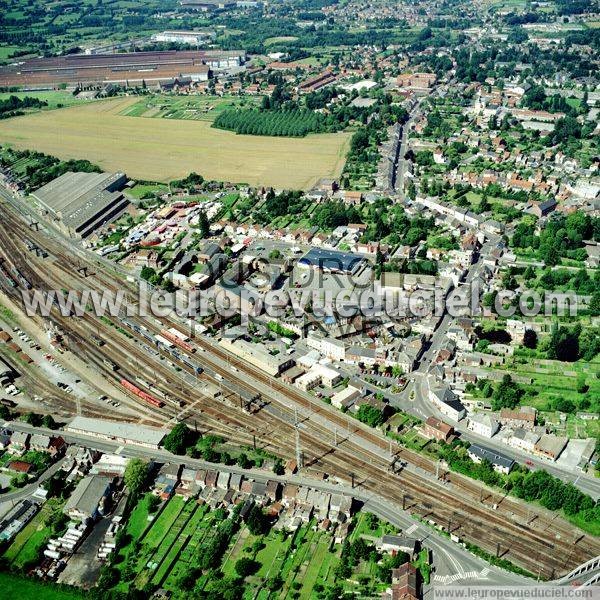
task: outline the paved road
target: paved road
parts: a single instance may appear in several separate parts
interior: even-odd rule
[[[404,182],[407,170],[407,160],[404,158],[407,151],[408,143],[408,138],[412,124],[420,115],[420,106],[422,99],[411,110],[409,118],[402,129],[398,153],[398,159],[396,167],[395,182],[395,190],[399,200],[401,202],[405,199],[404,192]]]
[[[458,544],[439,534],[432,528],[413,519],[409,513],[398,506],[373,494],[332,481],[316,480],[301,474],[293,476],[278,476],[261,470],[243,469],[236,466],[217,465],[198,459],[176,456],[162,449],[151,449],[133,445],[122,446],[118,443],[67,432],[61,432],[67,443],[90,447],[106,453],[116,453],[129,457],[138,457],[148,460],[170,462],[175,461],[184,463],[189,468],[215,468],[226,472],[243,474],[260,482],[275,480],[285,483],[306,485],[319,490],[353,497],[365,504],[365,508],[403,530],[405,535],[420,539],[433,550],[434,580],[443,583],[451,580],[457,584],[511,585],[532,583],[527,579],[489,565],[484,561],[473,555]],[[14,430],[32,433],[49,433],[45,428],[37,428],[21,422],[11,422],[4,425]],[[4,498],[0,494],[0,502]]]
[[[455,422],[444,415],[428,400],[429,388],[432,380],[423,374],[417,374],[413,383],[415,394],[413,410],[419,412],[428,411],[428,415],[432,415],[449,423],[461,434],[461,438],[472,443],[479,443],[502,453],[522,463],[529,461],[533,463],[533,469],[542,469],[565,482],[570,482],[577,486],[580,490],[589,495],[596,501],[600,496],[600,480],[587,475],[578,469],[572,470],[567,470],[553,463],[517,449],[510,447],[499,439],[485,437],[477,434],[468,429],[464,419],[460,422]]]
[[[433,335],[428,348],[421,358],[418,367],[410,376],[411,381],[407,386],[404,397],[414,399],[401,402],[396,401],[395,404],[404,410],[422,419],[432,415],[447,421],[452,421],[438,411],[433,403],[429,400],[429,390],[435,381],[429,373],[432,361],[443,344],[447,339],[447,333],[453,321],[452,317],[446,312]],[[572,470],[546,461],[510,447],[498,440],[490,439],[475,434],[466,428],[466,420],[459,422],[451,422],[455,429],[468,441],[482,443],[501,452],[517,461],[524,462],[528,460],[534,463],[535,468],[543,469],[562,480],[566,482],[571,482],[581,490],[595,499],[600,498],[600,480],[586,475],[580,469]],[[464,284],[468,285],[476,278],[480,276],[484,261],[495,246],[501,241],[501,237],[496,235],[488,235],[475,261],[469,268],[465,277]]]
[[[444,550],[437,553],[443,557],[437,565],[440,577],[447,575],[462,575],[474,573],[473,560],[478,561],[469,553],[464,553],[459,562],[455,562],[457,554],[460,555],[459,549],[455,544],[435,535],[435,542]],[[374,511],[381,511],[380,516],[391,519],[411,519],[408,515],[395,507],[391,507],[389,502],[380,501],[374,497],[361,498],[362,493],[340,485],[309,481],[305,476],[286,480],[309,484],[318,489],[324,489],[333,485],[333,491],[340,493],[347,493],[369,502]],[[445,337],[451,321],[450,317],[446,314],[433,337],[431,345],[420,365],[417,373],[426,376],[427,367]],[[138,447],[125,447],[121,453],[128,456],[141,456],[148,459],[173,460],[173,456],[163,451],[149,450]],[[90,441],[90,438],[65,434],[67,441],[95,447],[106,452],[115,452],[118,444],[96,440]],[[15,205],[19,205],[21,211],[30,215],[34,215],[29,207],[23,208],[25,200],[15,200],[4,190],[0,189],[0,195]],[[467,277],[467,283],[480,273],[482,261],[478,260],[471,268]],[[415,385],[416,381],[412,384],[416,395],[415,405],[426,400],[418,392],[420,386]],[[26,496],[25,490],[21,490],[12,497],[0,496],[0,500],[17,499]],[[258,479],[278,479],[274,476],[245,471]],[[193,461],[189,459],[190,466],[200,467],[213,466],[202,461]],[[75,254],[89,259],[91,253],[78,247]],[[66,246],[75,249],[75,245],[56,233],[57,239],[61,239]],[[30,431],[24,424],[19,423],[12,426],[17,430]],[[495,571],[491,571],[489,577],[500,578],[504,577],[504,571],[497,571],[501,574],[496,576]],[[233,467],[220,467],[220,469],[235,472],[244,472]],[[490,240],[484,248],[482,254],[490,249],[495,240]],[[94,258],[98,263],[110,262],[94,254]],[[509,574],[510,581],[514,581],[514,575]],[[115,265],[110,263],[111,268],[115,271]],[[456,572],[449,571],[452,567],[456,568]],[[462,565],[462,570],[458,570],[458,565]],[[431,414],[430,406],[427,411]]]
[[[64,458],[53,464],[36,479],[35,482],[29,484],[17,490],[10,492],[0,494],[0,502],[12,502],[13,504],[32,495],[42,483],[52,477],[62,466],[65,460]],[[52,432],[51,430],[44,430],[50,432],[50,435],[56,435],[56,432]],[[10,430],[15,430],[16,428],[11,425]]]

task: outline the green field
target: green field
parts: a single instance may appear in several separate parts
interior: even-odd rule
[[[241,98],[237,96],[224,97],[214,96],[180,96],[155,95],[145,97],[134,104],[124,109],[120,114],[124,116],[186,120],[198,120],[213,121],[224,110],[235,108],[249,108],[258,104],[258,98]]]
[[[52,514],[62,509],[63,502],[56,499],[51,499],[43,505],[41,509],[33,518],[16,536],[4,554],[4,559],[17,569],[21,569],[28,564],[35,562],[46,543],[53,533],[47,522]]]
[[[46,584],[38,580],[32,578],[16,576],[5,572],[0,572],[0,590],[2,590],[2,597],[9,599],[28,600],[81,600],[85,597],[84,593],[72,588],[58,587],[51,584]]]
[[[48,106],[43,108],[42,110],[54,109],[71,106],[91,101],[76,98],[72,93],[65,91],[32,91],[30,92],[0,93],[0,100],[5,100],[12,96],[16,96],[20,98],[28,97],[32,97],[48,103]],[[32,109],[36,112],[41,109]]]
[[[600,372],[600,355],[592,361],[588,362],[582,360],[572,363],[565,363],[558,361],[544,361],[528,358],[519,359],[506,365],[502,369],[520,376],[531,378],[533,383],[524,385],[525,389],[534,391],[534,396],[527,396],[527,403],[542,411],[553,410],[553,402],[559,399],[567,399],[572,401],[577,407],[583,395],[577,391],[578,377],[585,377],[585,381],[589,388],[588,393],[593,396],[600,397],[600,379],[596,378],[596,373]],[[593,423],[588,423],[588,427],[594,427]]]
[[[298,38],[294,36],[276,36],[274,37],[266,38],[264,42],[265,46],[268,46],[283,43],[296,41]]]
[[[14,52],[19,51],[26,50],[26,47],[11,45],[6,46],[0,46],[0,61],[5,61],[9,63],[14,59],[9,60],[9,56],[11,56]]]
[[[86,159],[108,171],[122,171],[134,179],[165,182],[184,177],[194,171],[211,180],[272,186],[285,189],[310,189],[319,178],[340,176],[349,144],[350,133],[311,134],[303,138],[273,138],[261,136],[237,135],[232,132],[214,129],[207,120],[154,119],[127,117],[120,113],[139,102],[139,98],[128,97],[87,103],[54,111],[44,111],[0,121],[0,137],[4,144],[21,149],[37,150],[63,159]]]

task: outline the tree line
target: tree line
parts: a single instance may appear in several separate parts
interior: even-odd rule
[[[0,100],[0,119],[3,119],[24,114],[22,109],[33,108],[41,108],[49,105],[47,102],[34,97],[26,96],[24,98],[20,98],[14,95],[10,95],[6,100]]]

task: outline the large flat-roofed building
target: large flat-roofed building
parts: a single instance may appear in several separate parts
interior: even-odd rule
[[[354,254],[339,251],[311,248],[303,257],[299,259],[298,264],[300,267],[317,269],[327,272],[334,272],[354,274],[366,263],[364,257]]]
[[[88,236],[103,225],[116,219],[125,211],[129,203],[120,191],[128,180],[123,173],[93,173],[67,172],[31,194],[51,215],[57,218],[58,222],[68,234],[83,238]]]
[[[34,58],[0,68],[0,87],[8,87],[17,86],[32,89],[63,84],[78,86],[113,84],[131,86],[139,86],[144,82],[150,86],[179,77],[188,77],[193,81],[203,81],[209,78],[211,68],[224,68],[242,65],[246,56],[245,51],[231,50],[187,50],[185,51],[164,51],[105,54],[82,54]]]
[[[216,37],[216,33],[212,31],[195,31],[173,30],[167,30],[160,33],[152,34],[151,40],[156,42],[175,43],[197,45],[211,40]]]
[[[257,367],[272,376],[278,375],[288,368],[294,365],[294,360],[287,354],[271,355],[268,350],[258,344],[253,343],[240,339],[233,341],[225,338],[220,341],[221,345],[240,358]]]
[[[83,478],[79,483],[63,508],[63,512],[73,519],[77,519],[85,522],[89,520],[95,519],[99,516],[104,514],[105,509],[104,504],[110,493],[113,479],[112,477],[98,475],[94,475]]]
[[[154,449],[158,448],[162,440],[168,432],[167,430],[133,424],[117,422],[86,417],[81,416],[77,416],[66,426],[65,430],[71,433],[83,435],[116,442],[120,444],[132,444]]]
[[[181,0],[180,3],[184,9],[206,12],[224,10],[234,8],[238,3],[234,0]]]

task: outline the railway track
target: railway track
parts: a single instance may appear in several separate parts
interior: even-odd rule
[[[389,472],[389,441],[356,421],[315,402],[247,364],[237,360],[221,349],[199,338],[193,343],[205,351],[194,357],[215,373],[231,379],[231,368],[224,368],[214,357],[238,368],[248,379],[239,378],[238,385],[250,392],[256,390],[253,379],[270,388],[271,392],[262,394],[268,406],[253,417],[243,412],[231,396],[225,396],[226,406],[221,402],[201,396],[185,382],[172,383],[173,373],[159,360],[151,359],[139,346],[140,340],[129,340],[123,335],[116,337],[110,326],[86,313],[81,319],[56,318],[62,328],[76,333],[87,356],[95,356],[97,361],[104,355],[123,363],[123,356],[132,356],[132,369],[122,368],[122,374],[132,377],[145,365],[154,371],[156,388],[185,404],[182,410],[173,406],[151,411],[167,423],[182,417],[202,420],[230,439],[250,441],[255,436],[267,447],[289,456],[294,456],[293,431],[298,408],[307,416],[301,434],[306,452],[306,462],[344,479],[350,479],[351,473],[360,486],[398,503],[402,500],[414,512],[443,526],[455,534],[528,569],[550,578],[600,553],[599,542],[540,509],[524,506],[513,500],[503,499],[495,511],[481,503],[481,486],[452,473],[450,485],[428,479],[436,470],[432,461],[405,449],[394,449],[411,466],[398,474]],[[36,272],[24,271],[36,285],[65,287],[65,279],[76,289],[84,282],[116,291],[122,285],[103,273],[95,272],[87,278],[74,274],[69,258],[59,246],[47,243],[48,251],[57,258],[46,270],[40,262]],[[0,235],[0,248],[11,248],[10,255],[21,262],[24,258],[16,236]],[[337,445],[333,445],[331,428],[316,420],[320,417],[350,434]],[[101,330],[105,333],[106,347],[94,349],[88,340],[91,332]],[[18,219],[8,217],[4,231],[14,227],[23,236],[25,225]],[[145,320],[143,325],[153,332],[160,332],[160,325]],[[532,511],[536,516],[536,526],[532,527],[525,519]],[[218,380],[203,373],[200,380],[218,384]],[[116,375],[103,369],[105,377],[114,379]],[[426,475],[415,473],[410,468],[420,468]],[[44,279],[37,276],[41,268],[46,271]],[[163,318],[162,323],[171,326],[173,322]]]

